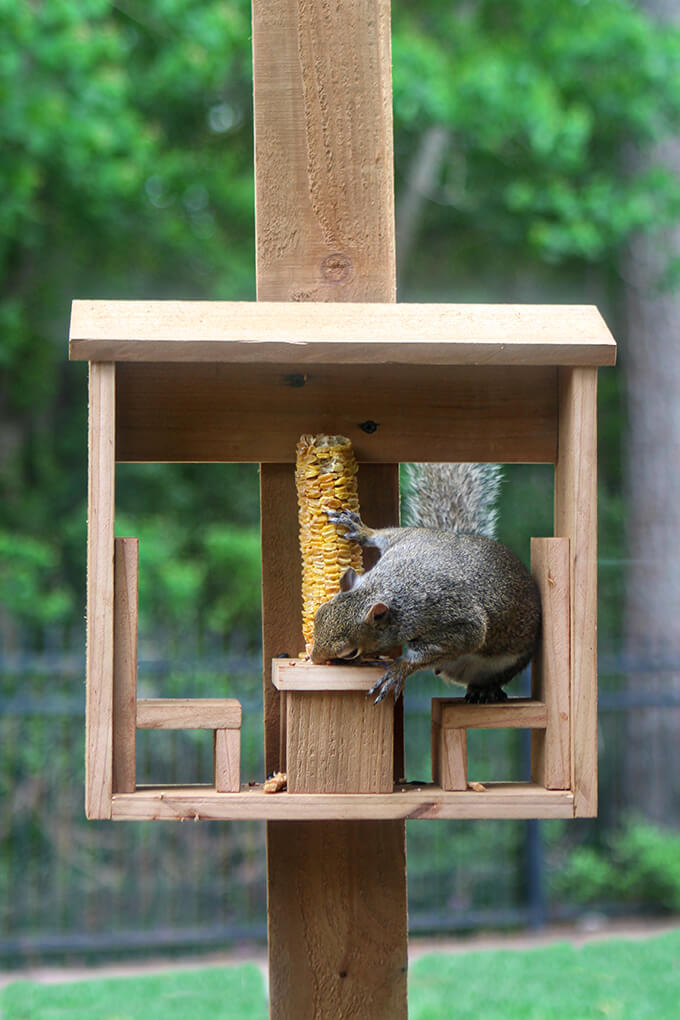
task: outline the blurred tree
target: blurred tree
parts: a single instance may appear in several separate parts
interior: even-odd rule
[[[0,531],[33,578],[33,617],[2,587],[6,611],[35,624],[44,604],[51,620],[78,620],[83,598],[86,392],[83,366],[66,364],[64,340],[71,297],[244,298],[254,294],[250,4],[245,0],[61,0],[32,5],[0,0],[0,134],[4,144],[0,175],[0,369],[4,383],[0,400]],[[399,201],[401,297],[545,299],[546,283],[569,300],[593,266],[598,288],[632,234],[674,221],[680,190],[674,175],[654,166],[627,167],[620,157],[626,144],[650,142],[675,130],[680,119],[680,47],[677,33],[658,26],[627,0],[464,0],[449,4],[393,0],[393,29],[396,162]],[[158,519],[196,520],[209,531],[226,520],[253,525],[257,514],[256,477],[246,470],[185,465],[126,465],[119,471],[119,499],[126,512],[151,531]],[[208,578],[201,564],[208,547],[196,529],[179,528],[176,552],[182,571],[157,571],[153,605],[191,596],[216,627],[214,591],[226,589],[241,536],[235,532],[211,546],[215,572]],[[618,452],[612,440],[603,466],[605,482],[616,485]],[[221,626],[238,626],[225,607]]]
[[[625,259],[626,341],[623,360],[627,386],[629,425],[626,441],[629,567],[625,592],[625,630],[631,673],[629,682],[633,697],[680,696],[680,562],[678,542],[680,531],[680,284],[680,218],[659,235],[636,234]],[[680,823],[680,746],[677,735],[680,709],[657,708],[636,712],[629,722],[626,785],[632,809],[660,823]],[[680,133],[651,147],[636,145],[628,157],[634,173],[647,173],[651,168],[662,167],[665,173],[680,179]],[[662,27],[672,32],[680,26],[680,9],[668,0],[645,0],[643,6]]]
[[[86,373],[84,367],[65,362],[68,309],[72,297],[250,297],[253,292],[253,221],[250,10],[247,1],[202,3],[195,0],[120,0],[55,0],[37,5],[0,0],[0,132],[3,154],[0,166],[0,367],[3,383],[0,399],[0,538],[15,548],[24,576],[33,568],[36,599],[14,599],[9,582],[0,588],[6,640],[10,615],[31,624],[82,620],[85,506]],[[119,490],[123,505],[165,507],[167,513],[203,505],[211,517],[256,522],[256,476],[225,467],[218,479],[190,465],[132,467],[120,473]],[[164,592],[172,600],[177,586]],[[187,543],[179,554],[191,556]]]

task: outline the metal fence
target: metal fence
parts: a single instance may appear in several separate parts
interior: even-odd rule
[[[86,822],[83,809],[84,656],[57,652],[0,657],[0,957],[10,962],[59,956],[205,948],[266,936],[264,822],[138,823]],[[620,778],[625,754],[626,714],[640,705],[621,687],[628,664],[609,660],[600,669],[601,816],[597,822],[426,821],[408,822],[409,898],[411,932],[457,931],[480,927],[539,925],[570,911],[552,892],[552,870],[560,858],[554,849],[583,838],[595,826],[614,826],[625,806]],[[243,704],[242,780],[263,777],[260,663],[255,659],[205,657],[171,663],[149,655],[140,662],[140,687],[146,695],[204,696],[206,692],[239,697]],[[142,731],[138,735],[139,782],[210,782],[212,763],[210,733]],[[517,731],[470,731],[469,772],[474,780],[528,778],[528,734]],[[411,681],[406,701],[406,771],[409,779],[429,779],[430,695],[442,695],[441,686],[426,676]],[[680,715],[680,698],[669,694],[653,701]]]

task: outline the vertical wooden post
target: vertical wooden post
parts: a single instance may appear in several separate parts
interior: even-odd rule
[[[218,729],[214,731],[214,774],[215,788],[217,792],[238,792],[240,788],[240,759],[241,737],[240,727]]]
[[[571,789],[571,692],[570,579],[571,563],[569,538],[531,538],[531,558],[532,572],[540,590],[542,613],[542,636],[541,645],[532,667],[532,697],[546,704],[547,728],[532,730],[532,748],[531,752],[532,780],[550,789]]]
[[[87,594],[86,783],[86,812],[88,819],[111,818],[112,778],[112,720],[114,637],[114,507],[115,485],[115,364],[92,362],[90,367]]]
[[[394,225],[389,0],[349,0],[343,5],[301,4],[295,0],[253,0],[257,275],[259,300],[395,301]],[[270,983],[270,1012],[274,1020],[371,1016],[372,1020],[406,1019],[406,911],[405,828],[402,822],[268,823],[267,832]],[[302,647],[296,501],[292,465],[262,465],[263,633],[266,768],[276,768],[280,744],[280,708],[267,666],[280,653],[297,654]],[[375,521],[376,526],[398,520],[397,466],[362,467],[360,479],[362,508],[370,523],[373,480],[390,475],[390,521]]]
[[[597,386],[597,368],[564,368],[559,369],[559,412],[558,459],[555,469],[555,536],[569,538],[571,545],[571,593],[572,743],[574,810],[576,816],[591,817],[597,813],[597,685],[596,662],[597,614],[597,481],[596,472],[597,438],[596,400]]]
[[[114,543],[114,678],[113,701],[113,793],[133,793],[136,786],[137,679],[138,595],[138,555],[139,541],[135,538],[115,538]]]

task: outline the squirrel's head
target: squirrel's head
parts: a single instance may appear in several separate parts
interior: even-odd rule
[[[322,663],[332,659],[354,659],[365,653],[375,653],[389,649],[396,643],[390,632],[390,609],[387,604],[374,598],[361,584],[362,578],[350,567],[340,581],[341,591],[328,602],[321,605],[317,611],[314,622],[314,639],[310,657],[314,663]]]

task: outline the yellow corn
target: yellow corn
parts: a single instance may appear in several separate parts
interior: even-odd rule
[[[341,436],[303,435],[297,445],[296,479],[299,513],[299,532],[302,561],[302,598],[303,633],[308,653],[312,645],[314,617],[319,606],[333,597],[340,590],[340,579],[349,566],[353,567],[360,574],[362,570],[361,551],[356,542],[350,542],[339,534],[336,526],[329,521],[325,511],[344,509],[359,511],[357,484],[357,464],[349,439]]]

